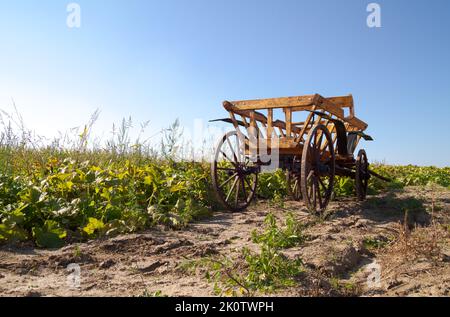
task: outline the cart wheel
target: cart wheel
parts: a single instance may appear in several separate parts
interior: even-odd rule
[[[287,170],[286,174],[287,190],[289,195],[293,200],[298,201],[302,200],[301,183],[301,178],[300,174],[297,174]]]
[[[309,211],[316,213],[322,213],[327,206],[331,198],[333,189],[335,172],[335,155],[331,135],[327,128],[323,125],[316,125],[311,130],[308,135],[303,147],[301,170],[301,187],[304,201]]]
[[[355,181],[356,193],[359,200],[361,201],[365,200],[367,194],[368,182],[370,178],[369,169],[368,170],[369,165],[367,157],[365,150],[359,150],[356,161]]]
[[[247,208],[255,196],[257,186],[258,174],[260,170],[259,166],[253,163],[245,152],[245,143],[243,138],[239,138],[237,131],[231,131],[223,136],[216,149],[214,160],[211,165],[212,182],[218,201],[228,210],[234,212],[242,211]]]

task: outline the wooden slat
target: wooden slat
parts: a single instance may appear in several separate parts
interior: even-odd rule
[[[352,108],[354,105],[353,96],[351,95],[347,96],[329,97],[325,98],[330,101],[336,105],[343,108]]]
[[[285,130],[287,129],[286,124],[286,123],[280,120],[277,120],[273,122],[273,125],[280,128]],[[291,131],[297,133],[298,133],[302,130],[300,128],[291,126]]]
[[[333,145],[334,145],[337,138],[336,128],[334,124],[331,125],[331,130],[328,125],[327,123],[327,127],[331,135]],[[325,140],[320,150],[322,151],[325,150],[328,145],[328,140]]]
[[[331,97],[326,99],[332,102],[338,106],[342,108],[349,108],[349,116],[351,117],[355,117],[354,104],[353,96],[350,94],[349,96]]]
[[[272,138],[273,128],[273,109],[268,109],[268,113],[267,128],[267,138],[270,139]]]
[[[308,116],[303,127],[299,133],[299,135],[296,140],[297,142],[301,142],[303,141],[303,137],[307,130],[308,125],[309,125],[312,118],[314,114],[311,112]]]
[[[367,123],[363,122],[363,121],[355,117],[347,117],[343,119],[345,120],[344,121],[357,128],[362,131],[366,130],[368,126]]]
[[[267,125],[265,123],[261,122],[260,124],[262,127],[263,128],[259,128],[260,137],[264,139],[268,138],[267,137],[267,135],[265,135],[267,132]]]
[[[308,110],[308,111],[312,111],[317,107],[314,105],[310,105],[306,106],[295,106],[291,108],[293,112],[303,111]]]
[[[319,97],[323,98],[319,94],[312,94],[314,95],[296,96],[292,97],[272,98],[266,99],[246,100],[226,102],[234,105],[240,110],[255,110],[262,109],[285,108],[295,107],[302,108],[307,108],[312,106]],[[324,98],[339,107],[348,108],[353,108],[354,106],[353,95],[344,96],[330,97]]]
[[[250,115],[251,111],[249,110],[241,110],[232,104],[226,101],[224,103],[224,108],[227,110],[245,117],[250,118]],[[254,111],[256,121],[257,120],[263,122],[267,123],[267,119],[262,113],[255,111]]]
[[[247,121],[246,117],[241,115],[240,118],[241,116],[241,120],[244,124],[246,129],[250,126],[249,125]]]
[[[250,126],[256,129],[257,128],[256,119],[256,115],[255,111],[251,111],[249,112],[250,118]]]
[[[234,113],[239,115],[243,117],[246,117],[251,119],[251,116],[254,115],[255,120],[259,121],[262,123],[267,124],[268,120],[262,113],[256,111],[246,110],[241,110],[237,109],[237,107],[232,104],[228,102],[225,102],[224,105],[225,109],[231,113]],[[272,126],[275,127],[286,130],[286,123],[282,121],[278,120],[272,122]],[[297,133],[300,132],[300,129],[296,127],[291,127],[292,131]]]
[[[276,147],[286,149],[286,148],[290,148],[301,147],[301,144],[300,144],[296,142],[291,138],[283,137],[279,138],[276,139],[260,141],[260,145],[265,146],[269,147],[267,148],[272,148]]]
[[[329,112],[337,117],[341,119],[344,119],[344,112],[342,108],[336,105],[332,102],[320,96],[317,100],[315,104],[316,106],[317,104],[318,109],[322,109]]]
[[[286,108],[298,106],[312,106],[313,102],[317,95],[304,95],[306,96],[289,97],[277,98],[265,99],[253,100],[235,101],[229,102],[241,110],[256,110],[265,109],[282,108]]]
[[[240,138],[241,137],[243,136],[242,131],[241,131],[237,120],[233,112],[229,111],[230,117],[237,132]],[[247,125],[245,121],[244,120],[245,124],[246,125]]]
[[[255,117],[256,115],[254,111],[250,111],[249,113],[250,117],[250,126],[251,130],[247,129],[250,137],[251,133],[254,133],[254,138],[255,136],[258,140],[260,134],[259,129],[257,125]]]
[[[290,109],[286,109],[285,114],[286,130],[286,134],[288,138],[290,138],[292,134],[292,110]]]

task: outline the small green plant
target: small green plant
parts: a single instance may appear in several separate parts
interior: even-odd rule
[[[335,291],[339,296],[358,296],[361,292],[359,285],[355,284],[356,283],[346,281],[342,281],[337,278],[333,277],[329,281],[331,289]]]
[[[273,248],[281,249],[285,248],[289,248],[300,244],[304,242],[305,238],[302,234],[302,228],[301,224],[297,221],[291,212],[287,214],[285,222],[285,226],[281,228],[277,225],[275,217],[273,213],[269,213],[266,217],[264,223],[265,223],[265,227],[261,233],[256,230],[252,231],[252,238],[253,242],[269,246]]]
[[[194,259],[187,259],[181,262],[177,267],[177,269],[184,273],[191,273],[189,274],[195,273],[197,269],[202,268],[206,268],[210,266],[215,260],[215,258],[211,257],[202,257],[204,258]]]
[[[82,254],[82,253],[81,249],[79,245],[76,245],[74,248],[73,253],[73,257],[76,258],[80,258]]]
[[[243,253],[248,266],[248,272],[246,277],[246,281],[248,288],[258,290],[269,291],[273,291],[279,288],[295,286],[295,278],[303,271],[302,266],[302,262],[300,259],[292,260],[287,258],[280,253],[278,249],[267,245],[261,245],[261,253],[252,253],[249,249],[244,249]]]
[[[239,265],[229,259],[230,258],[219,256],[215,256],[213,257],[206,257],[198,259],[184,261],[179,265],[177,269],[186,274],[197,274],[201,271],[203,273],[205,278],[209,283],[213,284],[213,288],[216,295],[221,296],[248,296],[252,294],[252,292],[245,283],[245,278],[243,273],[239,273]]]
[[[281,202],[282,198],[286,197],[287,193],[287,189],[286,178],[285,173],[280,169],[279,169],[272,173],[263,173],[259,175],[258,188],[258,196],[262,198],[271,200],[276,204]]]
[[[266,246],[262,246],[261,251],[257,253],[252,252],[248,249],[244,249],[241,254],[242,258],[233,261],[227,258],[210,258],[205,261],[198,262],[195,267],[202,267],[206,270],[205,277],[208,281],[213,284],[214,292],[220,296],[254,296],[256,292],[272,292],[282,288],[295,286],[296,282],[296,278],[303,270],[301,259],[291,260],[285,257],[277,250]],[[192,266],[190,271],[192,273]]]
[[[355,191],[355,187],[354,180],[348,177],[337,176],[335,179],[334,188],[334,193],[335,197],[346,197],[354,195]]]
[[[235,296],[252,296],[256,292],[271,292],[281,288],[296,286],[296,278],[303,270],[301,259],[290,259],[284,256],[279,250],[301,244],[304,240],[301,231],[301,226],[295,219],[291,213],[286,217],[284,229],[277,226],[275,216],[271,213],[266,216],[265,223],[265,230],[261,233],[253,232],[253,241],[259,244],[260,248],[260,253],[250,251],[248,248],[244,248],[240,258],[235,261],[225,258],[219,259],[215,258],[203,259],[199,261],[192,262],[188,262],[183,265],[184,269],[192,271],[200,266],[206,267],[207,269],[205,276],[209,282],[213,283],[215,291],[217,295]]]

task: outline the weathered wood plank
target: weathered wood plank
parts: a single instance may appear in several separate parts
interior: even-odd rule
[[[368,126],[369,125],[356,117],[347,117],[343,119],[345,120],[344,121],[349,123],[351,125],[361,130],[361,131],[365,131],[367,128]]]
[[[273,109],[268,109],[268,113],[267,130],[267,138],[270,139],[272,138],[273,130]]]
[[[261,99],[255,100],[233,101],[229,102],[241,110],[257,110],[264,109],[283,108],[287,108],[297,106],[311,106],[316,96],[317,95],[304,95],[306,96],[288,97],[279,98]]]
[[[329,112],[337,117],[341,119],[344,119],[344,113],[343,109],[327,99],[320,96],[319,97],[315,102],[315,105],[317,105],[318,109],[322,109]]]
[[[286,133],[287,137],[291,137],[292,133],[292,113],[291,109],[286,109],[285,114],[286,129]]]
[[[351,95],[347,96],[329,97],[325,98],[330,101],[336,105],[343,108],[350,108],[354,107],[354,105],[353,96]]]

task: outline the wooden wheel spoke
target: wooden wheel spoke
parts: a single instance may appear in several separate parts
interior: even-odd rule
[[[241,145],[240,139],[238,135],[237,134],[236,139],[237,144],[238,156],[239,162],[244,163],[245,166],[246,164],[245,149],[245,142]],[[244,148],[242,148],[243,146]]]
[[[220,151],[223,156],[230,162],[235,166],[237,164],[227,156],[227,154],[221,150],[222,151]]]
[[[315,133],[314,135],[312,145],[313,143],[313,147],[315,147],[317,139],[317,134],[319,133]]]
[[[234,162],[237,164],[238,163],[238,159],[236,155],[235,150],[234,150],[229,138],[227,138],[227,143],[232,153],[234,158]]]
[[[247,178],[244,177],[244,180],[251,189],[252,187],[252,186]]]
[[[328,141],[324,141],[326,142],[326,146],[325,146],[322,148],[320,148],[320,153],[319,151],[320,156],[323,156],[325,153],[327,149],[328,147],[329,149],[329,145]],[[328,158],[327,160],[329,160]]]
[[[320,154],[321,151],[321,146],[323,139],[324,133],[321,133],[318,144],[316,144],[317,147],[319,151]]]
[[[320,161],[321,154],[320,153],[320,147],[316,142],[318,141],[316,140],[317,134],[315,134],[315,139],[312,146],[312,151],[314,160],[317,165]],[[319,139],[319,142],[321,142],[322,135]]]
[[[244,167],[249,167],[250,163],[251,165],[252,163],[249,157],[245,156],[244,163]]]
[[[237,177],[237,182],[238,180],[239,184],[237,184],[236,189],[234,200],[235,207],[236,206],[240,205],[239,204],[239,199],[240,187],[240,183],[239,181],[240,177]]]
[[[326,184],[324,184],[322,179],[320,177],[318,178],[319,182],[319,183],[326,192],[327,190],[327,186],[324,185]]]
[[[315,184],[316,196],[318,200],[320,208],[323,208],[323,202],[318,179],[321,179],[318,177],[317,176]]]
[[[237,173],[235,173],[231,176],[225,181],[220,185],[219,184],[219,188],[221,188],[227,184],[236,176],[237,176]]]
[[[298,182],[297,179],[294,183],[293,191],[295,194],[298,189]]]
[[[230,197],[233,192],[235,187],[236,187],[237,182],[239,178],[240,177],[235,177],[235,179],[232,186],[231,187],[226,197],[225,201],[228,201]]]
[[[313,199],[313,206],[316,207],[317,205],[317,196],[316,185],[316,181],[315,183],[314,179],[311,187]]]
[[[314,178],[314,170],[310,170],[310,171],[307,177],[307,180],[310,180],[313,176]]]

